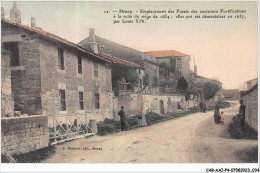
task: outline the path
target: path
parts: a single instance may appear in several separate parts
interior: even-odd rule
[[[238,103],[232,105],[232,107],[225,109],[225,125],[216,125],[213,121],[213,112],[202,113],[198,113],[160,123],[150,126],[133,130],[121,132],[116,134],[105,136],[95,136],[89,139],[83,138],[59,145],[57,145],[56,154],[51,158],[45,161],[48,163],[232,163],[243,162],[237,158],[237,154],[241,151],[252,147],[257,146],[257,140],[240,140],[228,139],[227,126],[233,116],[237,114],[239,105]],[[85,148],[90,150],[83,150]]]

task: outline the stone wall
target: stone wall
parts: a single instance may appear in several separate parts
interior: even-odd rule
[[[11,79],[12,91],[14,99],[14,111],[20,111],[23,115],[23,113],[31,115],[41,115],[41,94],[40,89],[41,85],[40,74],[40,66],[39,45],[39,41],[37,35],[31,33],[24,30],[18,29],[12,26],[6,24],[2,26],[1,34],[3,43],[10,42],[18,42],[19,58],[19,66],[11,66]]]
[[[2,54],[1,59],[1,113],[2,117],[6,115],[6,114],[13,115],[14,113],[14,104],[11,87],[11,78],[10,61],[10,56],[8,55]]]
[[[127,115],[134,115],[138,114],[138,111],[141,107],[142,106],[145,112],[151,112],[149,111],[155,112],[162,115],[167,113],[170,112],[174,112],[178,111],[178,104],[179,104],[185,109],[187,109],[188,104],[187,103],[184,96],[180,96],[178,95],[174,96],[164,95],[157,95],[141,94],[125,92],[120,92],[119,97],[115,99],[114,103],[115,103],[114,109],[115,111],[114,115],[115,119],[119,120],[118,111],[119,111],[121,106],[125,106],[125,111]]]
[[[34,116],[12,117],[6,118],[2,118],[1,121],[1,143],[2,149],[3,149],[12,155],[15,154],[27,153],[27,152],[36,150],[48,146],[49,138],[49,133],[47,117],[45,116],[34,115]]]
[[[241,97],[245,105],[246,109],[246,120],[247,124],[251,127],[256,131],[258,132],[258,85],[255,85],[253,88],[241,94]]]

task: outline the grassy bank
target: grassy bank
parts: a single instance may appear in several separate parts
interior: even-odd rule
[[[56,146],[50,145],[49,146],[44,148],[33,151],[32,151],[28,153],[17,155],[13,155],[13,157],[17,163],[40,163],[45,160],[49,158],[55,154],[56,150]]]
[[[176,118],[182,117],[190,114],[199,112],[199,108],[195,107],[193,108],[191,108],[184,112],[178,113],[169,113],[168,116],[162,116],[154,112],[148,112],[146,115],[146,121],[148,126],[154,124]],[[113,120],[109,119],[105,119],[103,122],[99,122],[97,123],[98,133],[97,135],[105,135],[118,132],[121,131],[120,122]],[[128,124],[129,124],[129,128],[132,129],[138,128],[138,120],[137,116],[132,116],[127,118]]]
[[[243,130],[241,129],[240,124],[240,117],[239,115],[235,115],[237,116],[233,117],[231,123],[229,124],[228,131],[231,137],[231,138],[236,139],[253,139],[257,140],[258,139],[258,135],[256,131],[255,131],[247,124],[245,124],[245,129]]]

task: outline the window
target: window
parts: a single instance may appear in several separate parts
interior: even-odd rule
[[[78,73],[82,74],[82,57],[80,56],[78,56]]]
[[[141,70],[139,68],[139,74],[141,74]]]
[[[95,94],[95,107],[96,109],[100,109],[99,95],[100,94]]]
[[[164,72],[165,78],[169,78],[169,69],[167,68],[163,69],[166,70]]]
[[[4,44],[4,49],[8,50],[9,52],[10,50],[11,55],[10,55],[11,57],[10,66],[18,66],[20,65],[19,58],[19,53],[18,42],[7,42],[5,43]]]
[[[98,66],[97,62],[94,62],[94,76],[97,77],[98,77]]]
[[[79,108],[80,110],[84,110],[84,101],[83,92],[79,92]]]
[[[65,90],[61,90],[59,91],[60,101],[60,111],[65,111],[66,109],[66,103],[65,94]]]
[[[59,69],[64,70],[64,53],[62,49],[60,48],[58,48],[58,63]]]

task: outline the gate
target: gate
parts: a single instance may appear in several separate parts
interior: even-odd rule
[[[54,116],[48,116],[49,137],[51,144],[55,144],[73,139],[95,134],[93,130],[88,123],[87,119],[87,115],[56,115]]]

